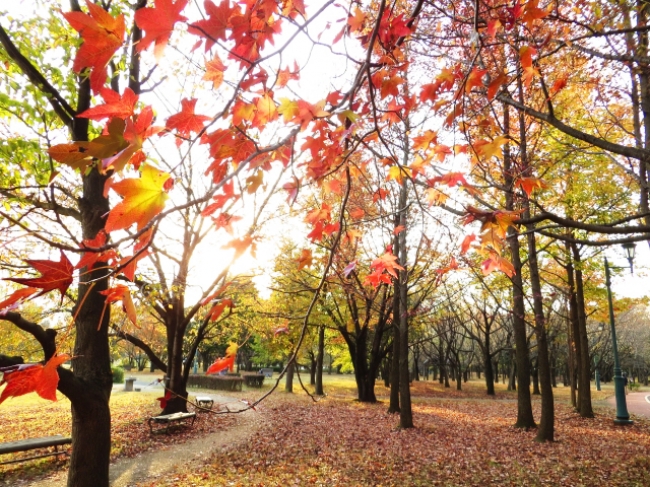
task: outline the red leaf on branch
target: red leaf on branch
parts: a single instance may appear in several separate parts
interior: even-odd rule
[[[63,251],[60,251],[60,258],[59,262],[47,260],[25,260],[25,262],[41,273],[41,277],[29,278],[5,278],[7,280],[35,288],[40,288],[41,292],[37,295],[41,295],[52,290],[58,289],[60,291],[62,300],[65,293],[73,281],[72,273],[73,275],[74,268]]]
[[[225,68],[226,69],[218,55],[215,54],[214,58],[206,63],[206,72],[202,79],[213,83],[213,89],[218,89],[221,85],[223,81]]]
[[[108,88],[101,88],[100,93],[105,103],[88,109],[76,116],[83,118],[87,118],[98,121],[106,118],[110,118],[114,117],[124,119],[131,117],[134,113],[135,106],[138,101],[138,96],[131,89],[127,87],[122,95]]]
[[[56,401],[56,391],[59,381],[59,377],[56,368],[63,363],[70,360],[70,356],[66,354],[53,356],[44,366],[41,364],[32,364],[20,365],[16,370],[10,371],[5,371],[0,385],[7,384],[0,397],[0,404],[9,397],[17,397],[31,392],[35,392],[40,396],[45,399]]]
[[[146,33],[136,48],[138,52],[144,51],[153,43],[155,43],[154,54],[156,59],[160,59],[169,40],[176,22],[188,20],[179,13],[186,7],[188,0],[155,0],[154,7],[150,7],[138,9],[135,14],[135,21],[138,27]]]
[[[405,270],[402,266],[397,263],[398,257],[389,252],[386,252],[381,256],[376,259],[372,262],[370,267],[375,270],[381,272],[385,270],[394,277],[397,277],[396,269],[399,270]]]
[[[476,235],[472,234],[470,234],[465,237],[461,245],[461,254],[466,254],[469,249],[472,243],[472,242],[476,240]]]
[[[1,302],[0,300],[0,316],[9,309],[38,291],[38,288],[32,288],[28,287],[26,288],[22,288],[14,292]]]
[[[176,129],[178,133],[181,137],[189,137],[192,132],[201,132],[206,121],[210,120],[210,117],[202,115],[195,114],[195,106],[198,99],[184,99],[181,101],[182,111],[172,116],[167,120],[166,127],[171,130]]]
[[[188,29],[189,33],[196,35],[205,39],[205,51],[207,51],[219,40],[226,40],[227,36],[226,32],[230,25],[230,19],[233,15],[241,13],[238,5],[230,6],[230,0],[222,0],[220,4],[216,5],[210,0],[205,0],[204,7],[207,17],[190,25]]]
[[[89,15],[79,11],[63,13],[63,15],[70,24],[80,35],[84,41],[77,53],[73,66],[74,72],[80,73],[86,68],[91,68],[90,80],[91,88],[97,92],[105,83],[107,76],[106,67],[114,54],[122,45],[125,32],[124,16],[120,15],[114,18],[99,5],[86,0],[86,4],[89,10]]]
[[[119,301],[122,301],[123,305],[123,309],[132,324],[137,325],[137,312],[130,293],[128,286],[119,284],[114,287],[100,292],[100,294],[105,295],[106,299],[105,303],[111,303]]]

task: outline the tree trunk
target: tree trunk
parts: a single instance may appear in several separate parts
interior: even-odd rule
[[[316,380],[316,370],[317,364],[316,357],[312,354],[314,353],[310,353],[310,385],[315,386]]]
[[[106,297],[98,293],[108,288],[105,269],[99,262],[91,273],[84,269],[80,272],[77,304],[73,312],[76,333],[72,374],[75,378],[66,385],[64,379],[58,388],[71,399],[72,415],[72,441],[74,446],[70,458],[67,487],[107,487],[109,482],[109,464],[111,440],[111,431],[109,401],[112,388],[112,378],[108,332],[110,317],[110,305],[104,310]],[[83,239],[93,239],[104,227],[105,215],[110,209],[108,199],[103,196],[106,177],[93,168],[87,175],[83,176],[83,195],[80,202]],[[80,81],[77,108],[78,114],[90,106],[89,80]],[[75,118],[73,122],[73,140],[78,141],[88,141],[88,120]]]
[[[176,313],[169,313],[169,321],[166,325],[167,329],[168,352],[167,383],[165,384],[171,396],[168,400],[161,414],[171,414],[179,412],[187,412],[187,401],[188,395],[187,388],[187,379],[184,374],[183,353],[182,354],[184,330],[177,322],[175,318]]]
[[[529,353],[527,340],[522,273],[522,265],[520,255],[520,246],[518,238],[518,233],[513,227],[509,227],[507,231],[512,263],[516,273],[511,278],[513,294],[513,327],[515,344],[518,400],[518,411],[515,426],[519,428],[532,428],[536,426],[533,418],[530,390],[530,380]],[[506,194],[506,210],[511,211],[515,210],[514,199],[514,182],[511,159],[509,149],[510,143],[504,145],[504,179],[509,190]],[[510,131],[509,107],[504,104],[504,131],[507,135]]]
[[[324,341],[325,329],[324,325],[319,326],[318,339],[318,351],[316,361],[315,393],[317,395],[324,395],[323,386],[323,371],[324,349]]]
[[[576,244],[572,242],[571,247],[575,264],[575,274],[578,326],[578,334],[575,338],[580,351],[579,358],[580,363],[579,368],[578,382],[579,398],[579,412],[581,417],[590,418],[594,417],[592,406],[590,385],[591,371],[589,356],[589,346],[586,325],[583,278],[581,268],[581,260],[579,251]]]
[[[406,225],[407,179],[404,179],[401,186],[399,202],[400,214],[400,226],[405,229],[399,233],[400,248],[399,249],[399,261],[403,269],[399,271],[399,304],[400,312],[398,321],[399,323],[399,349],[400,353],[399,357],[400,425],[401,428],[413,428],[413,423],[410,390],[409,371],[409,357],[408,346],[409,342],[408,327],[408,309],[407,290],[408,276],[407,272]],[[405,151],[405,160],[408,155],[408,151]]]
[[[540,395],[539,382],[539,376],[538,369],[536,365],[532,365],[531,367],[531,371],[533,388],[533,395]]]
[[[292,393],[293,393],[293,383],[295,367],[295,360],[291,360],[287,367],[285,386],[285,392]]]
[[[484,361],[485,379],[487,395],[495,396],[494,379],[492,365],[492,359],[489,354],[484,354]]]

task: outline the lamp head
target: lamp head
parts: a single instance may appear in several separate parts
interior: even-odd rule
[[[633,272],[633,263],[635,255],[635,250],[636,244],[633,242],[628,242],[623,244],[622,245],[622,246],[625,251],[627,260],[628,260],[632,274]]]

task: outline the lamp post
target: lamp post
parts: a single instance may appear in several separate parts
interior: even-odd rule
[[[627,408],[624,386],[625,379],[622,377],[620,363],[618,354],[614,315],[612,298],[610,269],[615,269],[621,267],[611,267],[608,263],[606,256],[604,260],[605,265],[607,296],[608,296],[609,314],[612,339],[612,347],[614,358],[614,377],[616,408],[616,416],[615,423],[621,425],[628,425],[634,423],[629,418],[629,414]],[[631,272],[633,273],[633,264],[635,245],[634,243],[623,244]]]

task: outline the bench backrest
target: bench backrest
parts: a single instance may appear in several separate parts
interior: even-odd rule
[[[71,438],[60,435],[54,435],[54,436],[38,438],[33,438],[10,442],[0,444],[0,454],[12,453],[21,451],[25,451],[38,448],[42,448],[67,444],[71,443]]]

